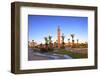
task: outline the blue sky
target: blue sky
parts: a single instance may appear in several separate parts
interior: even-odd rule
[[[73,39],[77,40],[75,39],[79,39],[80,42],[86,42],[88,38],[88,17],[83,17],[67,16],[53,16],[37,15],[28,15],[28,35],[29,41],[34,40],[39,43],[44,43],[44,37],[46,37],[50,35],[52,36],[53,43],[57,38],[57,28],[59,25],[61,30],[61,34],[64,33],[65,37],[65,41],[66,43],[68,38],[70,38],[71,40],[70,34],[75,34],[75,38]]]

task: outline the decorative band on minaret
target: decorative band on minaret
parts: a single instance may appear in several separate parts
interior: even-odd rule
[[[59,25],[57,30],[58,34],[58,48],[60,48],[60,27]]]

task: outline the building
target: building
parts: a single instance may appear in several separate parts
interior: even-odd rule
[[[58,48],[60,48],[60,29],[59,25],[57,29],[58,37]]]

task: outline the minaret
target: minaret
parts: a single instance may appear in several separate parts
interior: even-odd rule
[[[60,29],[59,25],[57,30],[58,36],[58,48],[60,48]]]

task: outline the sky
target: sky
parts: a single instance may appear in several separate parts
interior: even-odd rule
[[[79,42],[87,42],[88,40],[88,17],[84,17],[70,16],[53,16],[47,15],[49,16],[45,15],[28,15],[28,39],[29,41],[33,40],[38,43],[41,44],[39,43],[43,43],[45,42],[44,37],[48,37],[49,35],[52,36],[52,40],[53,42],[57,40],[57,27],[60,26],[61,34],[61,36],[63,32],[65,37],[65,41],[66,43],[68,42],[68,38],[70,38],[71,41],[71,37],[70,34],[74,34],[75,35],[74,40],[77,41],[75,40],[79,39]]]

